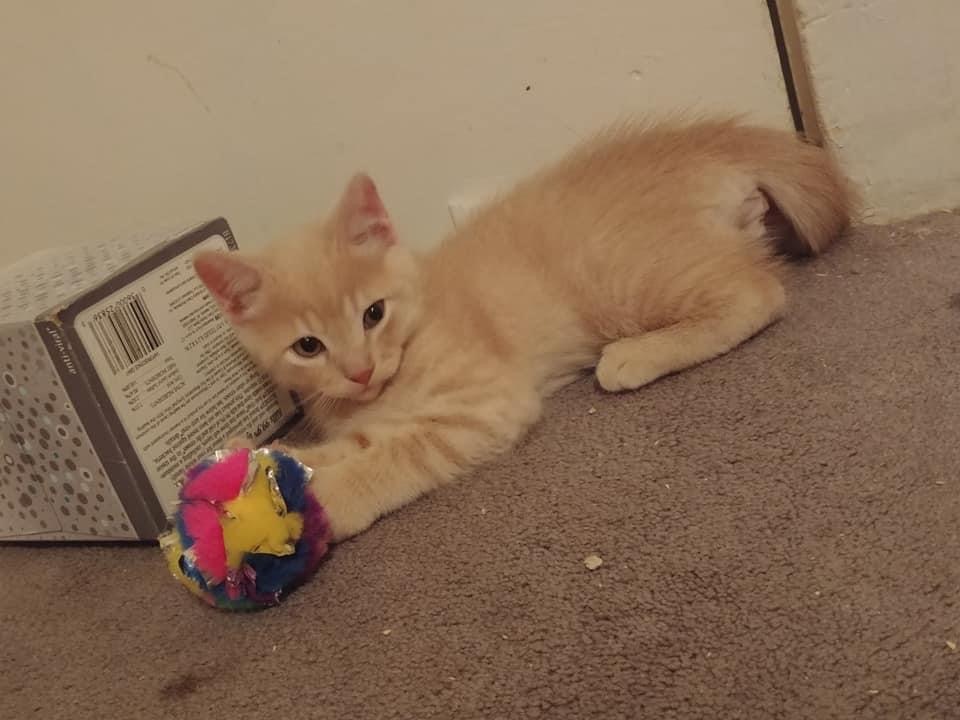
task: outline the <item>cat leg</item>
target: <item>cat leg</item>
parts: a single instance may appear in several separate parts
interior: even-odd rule
[[[729,283],[698,305],[697,314],[657,330],[617,340],[605,346],[595,371],[600,386],[610,392],[636,389],[664,376],[710,360],[729,351],[777,320],[782,314],[785,304],[785,292],[780,281],[772,271],[754,267],[749,273],[739,274]]]
[[[252,450],[255,446],[252,440],[244,436],[233,436],[224,441],[221,445],[226,449],[232,451],[242,449]]]
[[[364,531],[380,517],[390,513],[510,448],[540,414],[540,398],[532,389],[527,392],[514,387],[466,405],[452,405],[443,410],[361,427],[327,443],[314,446],[288,448],[290,453],[315,470],[311,486],[328,517],[334,541],[338,542]],[[343,458],[330,464],[325,463],[331,455]]]
[[[228,451],[241,450],[255,450],[259,448],[264,448],[289,454],[294,454],[294,447],[286,438],[273,440],[267,444],[260,444],[245,436],[240,435],[230,437],[223,441],[220,446]],[[314,467],[331,464],[342,460],[357,448],[349,443],[324,443],[312,445],[313,450],[311,459]]]

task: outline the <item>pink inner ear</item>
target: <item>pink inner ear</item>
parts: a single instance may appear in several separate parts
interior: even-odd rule
[[[242,319],[250,310],[255,292],[260,287],[261,279],[259,271],[244,260],[231,253],[219,251],[207,251],[196,254],[193,262],[196,273],[226,314],[233,320]]]
[[[396,240],[395,232],[388,213],[374,182],[368,175],[361,173],[353,177],[345,192],[341,206],[341,210],[345,225],[345,231],[352,242],[359,244],[371,239],[376,239],[387,244],[393,244]]]

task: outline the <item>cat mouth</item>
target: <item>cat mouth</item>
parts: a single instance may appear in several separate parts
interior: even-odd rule
[[[390,387],[394,379],[394,375],[391,375],[375,383],[372,383],[366,387],[358,394],[354,396],[354,400],[361,403],[368,403],[379,398],[388,387]]]
[[[376,399],[382,392],[384,385],[383,383],[378,383],[376,384],[371,384],[365,387],[361,392],[354,396],[354,400],[365,403]]]

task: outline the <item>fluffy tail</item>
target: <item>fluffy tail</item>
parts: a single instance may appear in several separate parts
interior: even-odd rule
[[[828,151],[802,140],[792,133],[755,127],[742,127],[744,147],[743,155],[759,188],[767,197],[772,209],[766,219],[768,228],[781,250],[794,255],[815,255],[826,249],[850,224],[860,204],[856,190]]]

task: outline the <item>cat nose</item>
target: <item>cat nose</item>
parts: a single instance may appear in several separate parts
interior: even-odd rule
[[[371,367],[358,373],[349,376],[350,381],[364,386],[368,385],[375,369]]]

